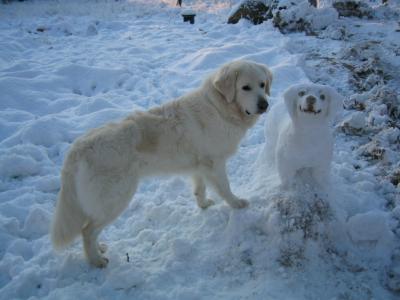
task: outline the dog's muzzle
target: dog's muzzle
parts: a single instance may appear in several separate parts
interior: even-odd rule
[[[269,105],[267,101],[263,98],[261,98],[260,100],[259,98],[257,105],[258,113],[261,114],[265,112],[266,112],[267,109]]]

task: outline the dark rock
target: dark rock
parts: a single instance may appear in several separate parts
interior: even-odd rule
[[[319,0],[308,0],[308,1],[310,4],[311,5],[315,7],[319,7]]]
[[[372,18],[372,9],[369,5],[362,1],[356,0],[338,0],[333,3],[333,7],[338,11],[339,15],[339,16],[348,17],[352,17],[352,16],[360,18],[366,17],[368,18]]]
[[[283,18],[282,19],[281,12],[279,11],[274,15],[273,20],[273,25],[279,29],[282,33],[299,32],[304,32],[308,35],[315,35],[315,32],[311,29],[311,25],[308,21],[303,18],[296,19],[290,20],[289,21]]]
[[[372,99],[376,102],[380,102],[386,105],[387,109],[387,114],[393,123],[395,128],[396,124],[400,122],[400,96],[398,92],[389,88],[382,88],[374,95],[374,99]]]
[[[265,21],[272,18],[271,9],[265,3],[265,1],[257,0],[246,0],[231,14],[228,20],[228,24],[234,24],[238,23],[240,19],[244,18],[251,21],[252,23],[256,25],[260,24]]]
[[[37,28],[36,31],[39,32],[43,32],[47,30],[47,28],[41,26]]]
[[[242,18],[248,19],[255,24],[259,24],[267,20],[272,19],[273,25],[279,29],[282,33],[297,32],[304,32],[309,35],[317,35],[318,30],[323,30],[335,20],[337,19],[338,14],[335,9],[332,8],[319,10],[319,0],[288,1],[284,0],[245,0],[232,12],[228,20],[228,23],[235,24]],[[313,21],[319,17],[323,18],[315,22]],[[322,11],[321,15],[318,14]]]
[[[396,170],[390,175],[390,181],[394,186],[398,186],[400,183],[400,169]]]
[[[273,25],[279,29],[282,33],[299,32],[304,32],[308,35],[317,35],[318,31],[325,28],[328,24],[315,26],[313,24],[313,19],[318,17],[318,9],[314,5],[318,5],[318,1],[298,1],[288,2],[284,1],[280,2],[275,0],[272,4]],[[325,14],[324,18],[327,16]]]
[[[8,4],[14,1],[12,0],[2,0],[3,5],[4,4]],[[18,0],[19,2],[23,2],[25,0]]]
[[[379,142],[376,140],[374,140],[360,147],[359,150],[360,154],[365,157],[368,161],[372,161],[383,160],[385,157],[385,152],[386,152],[385,148],[381,147]]]

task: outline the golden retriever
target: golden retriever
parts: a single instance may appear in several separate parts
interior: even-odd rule
[[[78,235],[82,234],[85,253],[89,262],[96,267],[105,267],[109,261],[101,254],[106,250],[96,240],[102,229],[120,215],[132,199],[140,179],[147,176],[172,173],[189,174],[193,177],[194,193],[198,206],[204,209],[213,204],[213,201],[206,198],[206,183],[210,184],[223,199],[233,208],[245,208],[249,202],[236,196],[231,192],[225,166],[227,159],[234,153],[246,132],[267,109],[268,105],[266,97],[270,90],[273,75],[266,66],[252,62],[240,60],[227,63],[207,78],[199,88],[173,101],[145,112],[136,112],[119,122],[105,125],[89,132],[75,141],[66,157],[62,171],[62,182],[51,231],[52,241],[55,248],[60,249],[72,242]]]

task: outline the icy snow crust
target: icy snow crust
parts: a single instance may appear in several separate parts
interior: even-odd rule
[[[225,24],[225,17],[231,8],[231,1],[191,1],[197,14],[194,26],[183,22],[174,1],[141,1],[124,2],[104,1],[27,2],[1,6],[0,14],[0,299],[315,299],[395,299],[399,296],[387,291],[387,271],[392,265],[399,243],[394,231],[399,227],[400,207],[387,211],[382,188],[373,173],[354,169],[361,162],[352,156],[352,141],[336,136],[331,188],[326,191],[315,190],[306,178],[290,190],[281,190],[276,172],[263,158],[265,114],[246,137],[237,153],[230,161],[228,167],[232,188],[237,195],[251,200],[250,208],[234,211],[221,201],[204,211],[197,207],[187,180],[179,177],[149,179],[143,182],[126,212],[105,230],[100,239],[108,244],[109,266],[104,270],[92,269],[85,261],[80,240],[60,254],[52,252],[48,231],[56,200],[63,158],[74,139],[89,129],[122,118],[135,110],[143,110],[166,102],[198,86],[205,75],[229,60],[243,58],[267,64],[274,72],[271,103],[279,102],[284,91],[290,84],[309,82],[303,70],[301,56],[288,52],[291,37],[282,35],[267,22],[256,27],[243,20],[234,26]],[[346,94],[348,90],[341,75],[332,73],[331,84]],[[399,284],[394,274],[390,279],[392,285]]]

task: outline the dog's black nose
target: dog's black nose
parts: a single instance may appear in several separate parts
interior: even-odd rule
[[[308,105],[314,105],[316,101],[316,98],[313,96],[307,96],[306,100]]]
[[[257,104],[257,106],[260,113],[261,111],[261,113],[266,111],[268,107],[268,102],[264,99],[259,99],[259,100]]]

